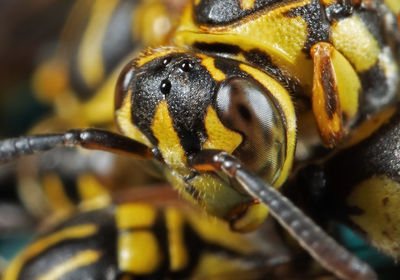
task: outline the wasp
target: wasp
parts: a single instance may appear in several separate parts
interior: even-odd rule
[[[239,231],[251,231],[258,227],[269,213],[323,266],[342,279],[376,279],[376,275],[370,267],[345,250],[276,189],[287,183],[289,187],[303,181],[307,191],[323,201],[330,197],[342,201],[343,210],[353,205],[353,212],[345,210],[337,216],[350,217],[351,223],[360,227],[379,248],[394,255],[397,240],[391,235],[397,231],[392,228],[376,233],[377,227],[368,225],[368,219],[374,216],[369,200],[358,192],[370,193],[380,184],[387,186],[386,192],[394,194],[396,187],[396,161],[387,156],[377,162],[388,168],[384,176],[372,165],[382,148],[389,153],[397,151],[395,141],[385,139],[387,126],[395,134],[398,121],[392,107],[398,99],[399,69],[399,30],[398,21],[399,5],[394,1],[327,1],[323,0],[281,1],[200,1],[188,3],[170,38],[171,46],[151,47],[142,52],[123,69],[117,82],[114,104],[114,114],[117,127],[124,136],[111,131],[90,128],[71,130],[65,133],[37,135],[3,140],[0,145],[1,157],[4,161],[61,146],[68,146],[112,152],[155,161],[168,181],[187,199],[202,207],[209,214],[228,221],[232,229]],[[346,185],[339,179],[346,171],[339,168],[341,159],[353,163],[346,169],[357,174],[351,181],[348,174],[343,177],[350,186],[344,191],[335,184]],[[385,207],[391,199],[385,193],[378,196]],[[322,169],[312,167],[311,160],[322,163]],[[355,164],[367,160],[366,171]],[[296,175],[293,171],[293,165],[300,170]],[[381,215],[392,217],[390,210]],[[381,127],[387,121],[394,124]],[[379,132],[375,143],[374,132]],[[390,238],[390,245],[383,245]],[[315,195],[318,189],[322,195]]]

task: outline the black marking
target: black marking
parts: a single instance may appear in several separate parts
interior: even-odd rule
[[[360,103],[360,113],[365,116],[378,110],[393,101],[394,98],[389,90],[386,77],[384,71],[376,64],[368,70],[361,73],[359,75],[362,87],[362,99]]]
[[[205,52],[215,53],[232,54],[238,54],[241,52],[241,48],[239,46],[222,43],[211,43],[195,42],[193,45],[194,48],[201,50]]]
[[[257,65],[257,68],[261,68],[268,74],[282,85],[287,90],[294,95],[304,95],[304,91],[298,81],[294,80],[287,75],[283,74],[280,68],[272,63],[271,57],[266,53],[262,51],[257,49],[252,49],[254,50],[244,51],[243,54],[246,60],[255,65]]]
[[[365,140],[355,147],[350,150],[351,152],[345,154],[359,160],[361,165],[357,167],[358,175],[353,177],[358,178],[367,178],[373,175],[383,174],[395,181],[400,182],[400,175],[398,171],[400,170],[400,161],[398,156],[398,152],[400,140],[400,111],[397,109],[397,113],[391,118],[390,122],[384,125],[376,131],[372,136]]]
[[[229,80],[231,76],[232,77],[243,78],[247,78],[251,77],[251,76],[242,70],[239,66],[241,62],[234,60],[216,56],[214,60],[214,66],[218,69],[222,71],[227,76],[226,80]]]
[[[5,201],[15,203],[20,203],[22,204],[20,200],[21,198],[19,193],[18,192],[17,172],[16,167],[15,165],[5,165],[1,173],[0,174],[0,199],[1,197],[0,203],[4,203]]]
[[[324,8],[320,4],[318,0],[313,0],[312,2],[304,6],[294,8],[284,14],[286,16],[291,17],[295,17],[300,16],[307,22],[307,26],[308,32],[306,41],[303,48],[303,52],[310,56],[310,50],[313,45],[319,42],[330,42],[330,24],[325,13]]]
[[[332,67],[330,61],[327,56],[321,59],[321,67],[320,72],[321,70],[320,82],[322,86],[324,95],[325,103],[325,110],[329,119],[332,119],[338,108],[337,104],[337,100],[338,96],[337,86],[334,79],[334,73],[332,73]]]
[[[78,205],[82,200],[78,188],[77,179],[79,178],[73,178],[67,175],[68,176],[64,176],[60,174],[60,178],[62,182],[63,188],[65,192],[65,193],[72,202],[74,205]]]
[[[357,216],[361,216],[365,214],[365,210],[361,209],[360,207],[354,206],[346,206],[345,208],[348,215]]]
[[[284,5],[295,1],[290,0],[256,0],[252,9],[244,10],[242,9],[238,0],[227,0],[223,1],[217,0],[202,0],[198,5],[194,7],[194,19],[197,24],[214,26],[231,24],[231,23],[235,22],[264,9],[269,9],[275,5]]]
[[[189,181],[185,183],[184,188],[185,192],[186,192],[191,196],[197,201],[200,202],[200,194],[199,192],[195,187],[190,184],[190,181]]]
[[[164,279],[165,275],[168,275],[170,266],[170,261],[168,236],[168,232],[167,228],[165,215],[160,210],[153,226],[151,229],[150,233],[154,234],[158,243],[160,251],[161,258],[162,260],[158,267],[156,271],[147,275],[146,275],[145,279]],[[140,275],[136,275],[133,279],[141,279]]]
[[[167,101],[170,114],[173,121],[173,125],[180,139],[183,148],[188,154],[201,150],[201,144],[207,139],[204,123],[207,107],[211,104],[213,95],[215,91],[217,83],[208,72],[206,68],[200,65],[200,59],[192,59],[183,57],[183,60],[176,60],[176,68],[169,77],[173,82],[173,87]],[[182,62],[188,60],[192,61],[192,69],[188,72],[184,72],[180,69]]]
[[[134,77],[130,86],[132,93],[131,99],[132,105],[132,123],[136,125],[145,136],[149,139],[152,144],[156,146],[158,141],[153,134],[151,128],[157,105],[165,98],[160,89],[160,84],[163,79],[167,78],[166,74],[161,72],[166,68],[162,63],[163,59],[156,59],[135,70]]]
[[[201,238],[186,221],[183,228],[183,235],[184,237],[183,242],[188,254],[188,261],[186,267],[178,271],[171,273],[171,279],[190,279],[190,276],[194,271],[200,259],[201,254],[204,247],[205,243]]]
[[[336,2],[330,5],[325,8],[326,15],[329,22],[333,23],[335,20],[339,20],[350,16],[353,14],[354,10],[353,6],[350,3],[350,1],[339,1],[341,2]]]

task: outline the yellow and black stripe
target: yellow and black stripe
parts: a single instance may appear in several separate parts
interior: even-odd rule
[[[41,236],[17,256],[9,266],[4,275],[3,280],[30,279],[174,279],[254,279],[268,269],[261,266],[265,257],[252,240],[241,235],[230,232],[229,228],[220,222],[205,217],[190,208],[171,206],[160,208],[145,202],[124,204],[79,214],[63,223],[50,232]]]

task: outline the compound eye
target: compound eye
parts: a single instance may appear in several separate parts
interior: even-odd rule
[[[114,106],[115,110],[118,110],[122,105],[124,99],[129,89],[129,87],[133,78],[135,69],[131,62],[126,65],[122,71],[118,79],[115,92],[114,101]]]
[[[244,140],[233,154],[239,158],[247,167],[256,172],[271,184],[278,178],[284,163],[286,155],[286,137],[285,124],[279,107],[269,91],[255,81],[250,79],[238,78],[232,78],[219,89],[216,98],[216,109],[221,122],[230,129],[242,134]]]

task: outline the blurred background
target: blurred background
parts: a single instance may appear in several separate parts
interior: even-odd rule
[[[50,107],[40,103],[34,96],[31,85],[32,73],[39,63],[54,50],[57,40],[74,1],[62,0],[18,0],[16,1],[0,1],[0,136],[5,137],[15,136],[23,133],[49,111]]]

